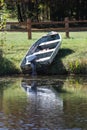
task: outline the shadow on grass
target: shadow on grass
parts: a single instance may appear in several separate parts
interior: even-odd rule
[[[54,60],[57,58],[60,60],[62,58],[73,53],[74,53],[74,51],[70,49],[66,48],[67,49],[62,48],[64,49],[60,49],[57,55]]]
[[[4,57],[3,56],[3,52],[1,48],[0,51],[0,76],[9,75],[14,74],[18,74],[19,72],[19,71],[16,67],[11,61]]]
[[[40,73],[49,74],[47,75],[53,74],[51,75],[62,74],[68,74],[68,73],[63,63],[62,62],[62,58],[66,57],[66,56],[71,54],[75,52],[74,51],[70,49],[66,48],[67,49],[60,49],[53,62],[52,63],[52,64],[45,68],[43,65],[43,70],[40,71]],[[42,71],[42,72],[41,73],[41,71]]]

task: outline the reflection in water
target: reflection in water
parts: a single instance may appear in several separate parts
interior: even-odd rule
[[[29,80],[24,80],[21,82],[21,86],[23,87],[27,94],[29,98],[29,101],[34,103],[34,101],[36,105],[39,105],[39,109],[44,109],[46,112],[46,110],[49,111],[54,108],[54,110],[56,106],[59,106],[59,109],[62,110],[63,108],[63,102],[61,98],[57,96],[53,90],[52,85],[50,85],[48,86],[43,84],[43,86],[40,82],[42,81],[39,81],[38,82],[35,80],[33,80],[29,82]],[[39,82],[39,84],[37,83]]]
[[[69,130],[86,130],[87,128],[87,79],[86,77],[84,81],[82,78],[73,79],[75,78],[62,78],[58,79],[58,77],[50,77],[46,78],[43,77],[39,78],[25,78],[22,80],[19,78],[12,79],[8,78],[8,79],[4,81],[2,77],[0,80],[0,129],[3,130],[64,130],[62,129]],[[21,88],[20,86],[21,83]]]
[[[33,81],[27,80],[26,79],[22,81],[22,86],[26,92],[28,96],[28,102],[30,103],[29,106],[30,111],[32,111],[34,116],[35,116],[35,123],[36,121],[38,126],[36,128],[50,129],[54,129],[54,125],[57,125],[58,128],[58,126],[60,123],[60,121],[62,126],[64,124],[63,121],[64,120],[58,119],[58,116],[62,114],[63,110],[63,100],[54,92],[51,84],[49,85],[45,85],[45,83],[41,84],[43,83],[39,80],[40,81],[32,80]],[[59,123],[55,122],[57,119]],[[55,114],[57,113],[58,115]]]
[[[29,92],[34,93],[38,92],[37,91],[36,81],[34,81],[29,85],[25,83],[27,82],[22,82],[21,85],[27,93],[29,96]]]

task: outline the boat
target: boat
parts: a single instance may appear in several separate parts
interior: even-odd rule
[[[60,48],[62,39],[61,36],[61,35],[54,31],[52,31],[47,34],[43,36],[33,44],[27,52],[22,61],[20,66],[23,72],[28,73],[29,73],[29,72],[32,68],[32,63],[36,65],[36,69],[38,69],[44,66],[47,66],[51,64],[52,63]]]

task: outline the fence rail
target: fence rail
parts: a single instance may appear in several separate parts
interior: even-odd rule
[[[66,35],[66,37],[69,37],[69,32],[72,31],[87,31],[87,20],[83,20],[75,21],[77,20],[70,21],[67,16],[64,21],[58,21],[54,22],[56,21],[44,22],[31,22],[31,20],[29,19],[27,19],[27,22],[19,22],[21,23],[17,22],[7,22],[7,30],[10,31],[27,31],[28,33],[28,39],[31,39],[32,37],[32,31],[46,31],[50,30],[55,31],[64,31]],[[73,24],[71,25],[78,24],[85,24],[85,27],[82,26],[78,27],[80,26],[76,27],[78,26],[73,27],[69,25]],[[38,26],[41,26],[44,25],[44,27],[47,25],[52,25],[49,27],[43,28],[38,28]],[[12,24],[14,26],[18,26],[14,29],[11,29]],[[53,27],[54,24],[56,27]],[[33,26],[37,26],[36,28]],[[56,26],[59,25],[58,27]]]

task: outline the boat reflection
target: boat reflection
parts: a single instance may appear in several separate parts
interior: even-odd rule
[[[34,80],[31,85],[28,85],[26,82],[22,81],[21,85],[29,96],[30,91],[32,93],[36,93],[37,91],[36,82]]]
[[[54,89],[52,86],[52,84],[50,84],[46,85],[48,84],[44,81],[38,80],[33,80],[23,79],[21,83],[22,88],[24,89],[27,94],[29,98],[29,101],[34,102],[35,102],[35,104],[39,105],[39,109],[40,107],[42,108],[49,109],[47,108],[52,109],[53,109],[54,106],[54,109],[57,108],[58,105],[60,110],[61,109],[62,111],[63,107],[63,101],[58,94]]]

